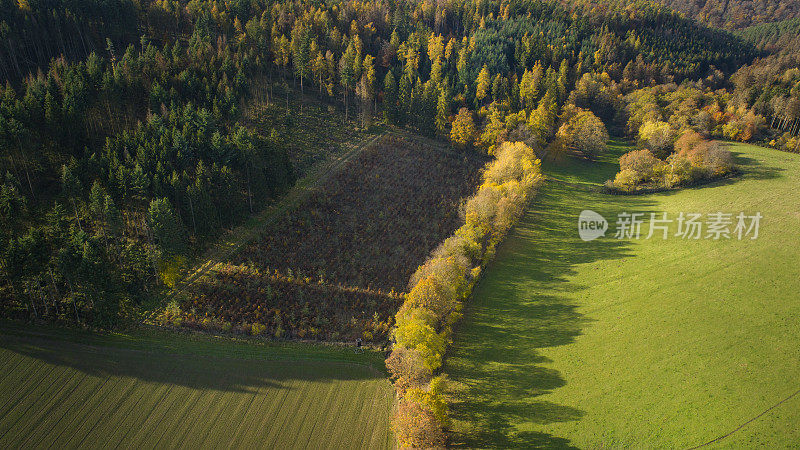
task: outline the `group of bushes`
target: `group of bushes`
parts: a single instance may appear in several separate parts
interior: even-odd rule
[[[694,131],[688,130],[683,133],[671,147],[673,151],[661,160],[654,155],[655,151],[665,152],[664,148],[655,149],[643,148],[626,153],[620,157],[620,171],[613,180],[609,180],[605,185],[613,191],[632,192],[639,190],[647,190],[668,189],[679,186],[683,186],[720,177],[732,173],[736,169],[731,152],[723,148],[719,142],[707,140]]]
[[[562,124],[558,129],[554,139],[549,148],[556,153],[570,153],[579,155],[589,159],[595,159],[606,151],[609,135],[604,123],[590,111],[568,104],[561,118]]]
[[[531,194],[543,179],[539,161],[530,147],[521,142],[504,142],[495,151],[496,159],[487,164],[483,174],[483,182],[475,194],[464,203],[463,210],[464,224],[434,250],[428,260],[420,266],[411,278],[405,300],[397,314],[393,349],[386,362],[399,396],[398,410],[393,426],[401,445],[405,447],[436,447],[445,444],[444,430],[448,424],[447,403],[445,396],[445,375],[440,372],[447,345],[450,341],[453,325],[461,317],[462,301],[467,298],[484,264],[493,257],[496,247],[522,212]]]
[[[774,148],[785,151],[796,153],[800,153],[800,136],[793,136],[790,132],[785,132],[773,139],[768,142],[768,145]]]

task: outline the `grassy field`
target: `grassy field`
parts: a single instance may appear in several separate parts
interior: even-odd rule
[[[274,345],[247,343],[205,336],[167,334],[155,331],[97,336],[62,331],[26,332],[17,325],[2,323],[0,329],[0,448],[105,448],[121,446],[134,448],[390,448],[394,444],[389,425],[394,393],[384,374],[375,367],[382,367],[382,355],[370,352],[355,354],[352,349],[296,344]]]
[[[588,448],[619,447],[689,448],[707,443],[706,448],[791,448],[800,442],[800,324],[800,266],[796,263],[800,242],[800,156],[747,145],[731,144],[744,175],[691,189],[640,196],[610,196],[597,187],[617,171],[616,158],[628,148],[619,144],[598,164],[573,160],[544,164],[550,178],[520,224],[501,247],[474,293],[445,368],[453,380],[455,445],[467,447]],[[641,240],[613,238],[618,212],[668,213],[673,220],[680,213],[759,212],[763,215],[758,240],[686,240],[675,237],[646,240],[647,222]],[[588,243],[578,239],[577,218],[583,208],[598,211],[611,222],[607,236]]]

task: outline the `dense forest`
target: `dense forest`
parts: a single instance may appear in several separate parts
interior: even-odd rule
[[[684,13],[689,17],[712,26],[730,29],[738,29],[757,24],[780,21],[795,18],[800,14],[800,2],[792,0],[660,0],[664,5]]]

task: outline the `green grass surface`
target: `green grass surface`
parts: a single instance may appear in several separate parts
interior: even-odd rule
[[[133,334],[92,335],[64,330],[26,331],[19,326],[4,322],[0,328],[0,448],[106,448],[120,446],[131,448],[384,448],[394,445],[389,425],[394,393],[381,370],[382,354],[371,352],[356,354],[352,349],[330,346],[259,344],[205,336],[172,334],[156,331],[144,331]]]
[[[614,196],[602,193],[598,186],[618,169],[614,160],[628,148],[616,143],[610,155],[596,163],[573,160],[544,164],[550,178],[520,223],[499,250],[495,261],[486,269],[465,312],[445,368],[453,380],[454,444],[467,447],[689,448],[715,440],[705,448],[795,447],[800,441],[800,265],[796,262],[800,243],[800,156],[752,146],[731,144],[744,175],[695,188],[641,196]],[[763,214],[758,240],[614,239],[615,221],[620,211],[668,213],[673,220],[680,213],[739,212]],[[608,236],[589,243],[579,240],[576,218],[582,209],[596,210],[611,221]]]

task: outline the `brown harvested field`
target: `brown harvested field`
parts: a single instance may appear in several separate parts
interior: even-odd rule
[[[357,336],[378,340],[384,338],[412,273],[434,247],[457,228],[459,201],[473,192],[484,160],[477,155],[461,153],[420,139],[390,134],[380,139],[314,192],[306,202],[275,223],[261,238],[194,284],[182,307],[188,325],[204,323],[207,327],[221,327],[226,321],[247,333],[253,323],[266,326],[265,333],[281,336],[323,339],[351,339]]]

